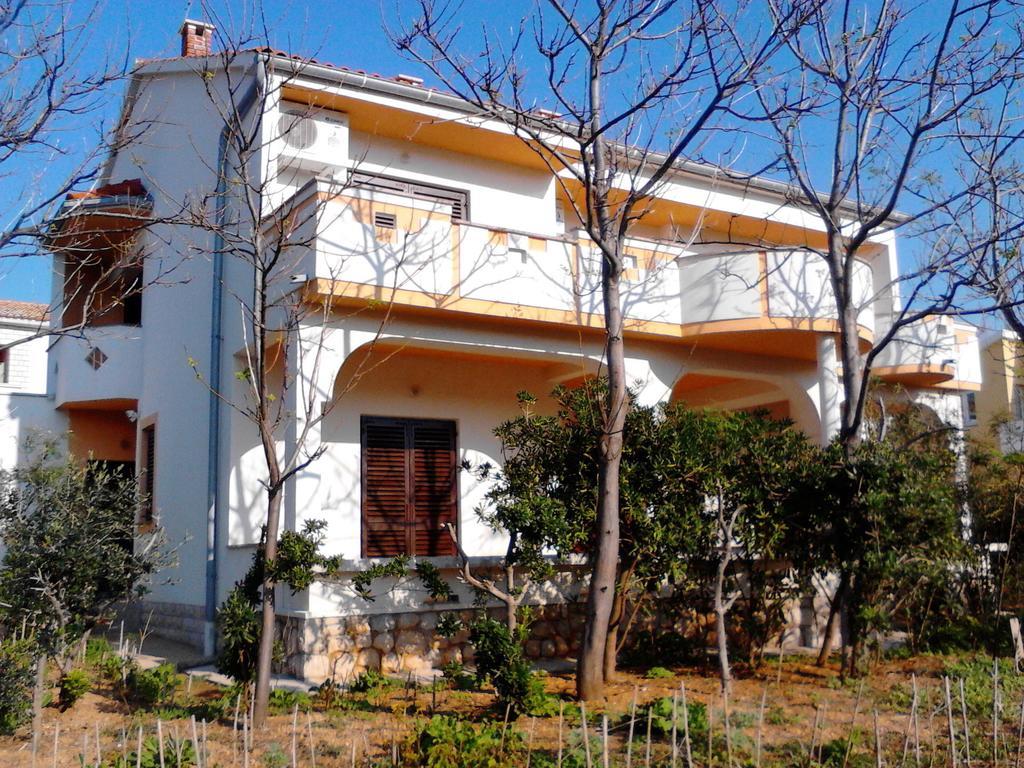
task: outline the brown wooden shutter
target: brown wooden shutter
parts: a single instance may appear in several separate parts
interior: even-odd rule
[[[454,554],[454,546],[444,526],[448,523],[457,524],[457,473],[454,422],[438,420],[410,420],[364,417],[362,423],[362,549],[363,557],[388,557],[400,554],[435,556]]]
[[[415,554],[429,556],[454,555],[454,547],[445,525],[456,524],[456,464],[454,423],[450,422],[419,422],[411,425],[413,454],[414,506],[413,514],[415,539]]]
[[[150,425],[142,429],[143,453],[142,491],[145,496],[142,512],[143,522],[151,522],[154,517],[154,502],[153,495],[155,488],[155,425]]]
[[[364,557],[386,557],[406,552],[407,541],[408,471],[406,456],[405,426],[396,421],[363,419],[362,456],[362,548]]]

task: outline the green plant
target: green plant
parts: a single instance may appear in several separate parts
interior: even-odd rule
[[[262,759],[262,762],[265,768],[286,768],[289,764],[289,757],[279,743],[273,742],[267,747]]]
[[[543,707],[544,686],[523,655],[523,641],[528,631],[528,624],[525,620],[519,624],[514,636],[505,623],[482,614],[470,626],[470,641],[475,649],[475,659],[478,681],[489,681],[496,691],[499,707],[503,710],[507,708],[513,715]]]
[[[299,710],[306,712],[312,710],[312,700],[308,692],[283,689],[275,689],[270,692],[269,703],[270,711],[274,714],[291,713],[297,705]]]
[[[512,727],[505,728],[499,723],[487,723],[477,724],[453,717],[436,716],[419,726],[406,746],[406,752],[411,764],[428,768],[511,768],[524,764],[524,745],[522,735]]]
[[[699,743],[707,736],[708,724],[707,711],[705,705],[699,702],[687,702],[686,711],[686,718],[684,722],[684,711],[681,701],[669,697],[665,697],[653,701],[649,706],[652,732],[662,736],[668,735],[672,732],[673,720],[673,706],[676,712],[675,723],[677,735],[680,739],[687,728],[692,742]]]
[[[354,693],[372,693],[397,686],[398,682],[382,674],[379,670],[371,669],[367,669],[355,678],[349,685],[349,690]]]
[[[92,636],[87,640],[85,652],[85,663],[91,666],[97,666],[111,654],[113,650],[107,638],[100,636]]]
[[[156,736],[148,736],[143,740],[141,750],[134,750],[125,757],[119,755],[109,764],[111,768],[179,768],[192,768],[197,765],[197,757],[194,743],[189,739],[176,739],[172,736],[165,737],[163,745],[163,761],[160,754],[160,743]]]
[[[672,671],[664,667],[658,666],[654,666],[646,672],[645,677],[652,680],[661,679],[669,679],[675,676]]]
[[[467,672],[461,663],[454,661],[450,661],[442,666],[442,673],[443,677],[450,687],[456,690],[465,691],[477,689],[478,685],[475,676]]]
[[[92,683],[88,673],[82,669],[74,669],[61,676],[59,683],[59,691],[58,706],[61,711],[67,710],[89,691]]]
[[[7,735],[12,734],[29,719],[31,710],[31,691],[34,674],[34,657],[37,651],[33,642],[27,639],[17,640],[8,638],[0,642],[0,734]]]
[[[147,670],[134,670],[128,679],[128,686],[130,693],[142,703],[150,707],[159,707],[173,704],[174,694],[184,678],[178,674],[176,668],[173,664],[166,663]]]

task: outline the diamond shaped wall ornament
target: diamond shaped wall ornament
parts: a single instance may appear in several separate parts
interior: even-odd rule
[[[86,358],[86,362],[95,370],[97,370],[107,361],[108,357],[100,348],[94,347],[89,353]]]

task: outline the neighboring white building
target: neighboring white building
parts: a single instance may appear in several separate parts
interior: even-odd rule
[[[493,427],[517,413],[517,391],[546,395],[556,385],[596,374],[602,355],[598,259],[571,215],[565,188],[503,127],[468,119],[464,103],[405,78],[389,79],[316,63],[297,68],[287,55],[258,50],[235,58],[232,86],[272,94],[262,105],[267,150],[258,173],[314,242],[286,266],[296,289],[331,308],[322,345],[319,324],[309,326],[297,351],[301,383],[327,404],[344,393],[312,438],[327,451],[287,488],[284,519],[291,529],[312,518],[328,521],[326,548],[356,570],[374,556],[410,551],[451,568],[451,548],[436,523],[455,521],[463,548],[476,559],[502,555],[505,542],[473,514],[487,488],[460,465],[501,459]],[[235,297],[252,284],[242,265],[219,257],[214,237],[164,221],[190,202],[210,200],[216,191],[222,124],[206,93],[224,88],[222,60],[204,55],[210,31],[190,22],[183,27],[183,57],[140,64],[127,101],[125,119],[149,125],[145,141],[110,158],[98,189],[67,201],[52,244],[61,254],[61,232],[108,230],[90,249],[96,263],[124,266],[126,284],[138,278],[128,253],[142,253],[144,296],[125,307],[95,299],[104,310],[79,337],[57,337],[50,353],[50,406],[67,415],[75,452],[111,461],[135,461],[153,497],[155,518],[179,548],[180,567],[156,583],[146,607],[156,631],[212,648],[214,610],[248,566],[261,529],[260,445],[250,425],[210,393],[192,369],[241,396],[244,385],[233,376],[246,345]],[[786,203],[786,190],[772,182],[736,184],[689,165],[671,178],[629,246],[627,369],[645,404],[673,400],[728,409],[765,407],[824,441],[839,424],[834,308],[822,262],[802,247],[821,238],[820,221]],[[402,587],[367,606],[340,582],[279,596],[291,669],[313,680],[357,666],[412,667],[456,652],[427,642],[436,611],[470,605],[425,605],[421,592]],[[940,318],[893,344],[874,372],[958,415],[961,393],[978,387],[977,343]],[[896,241],[890,234],[864,246],[857,281],[864,343],[885,329],[899,297],[883,290],[897,275]],[[711,235],[725,227],[772,233],[777,250],[687,245],[678,239],[698,222]],[[579,619],[564,606],[553,609],[537,649],[546,656],[571,650]],[[78,319],[82,269],[57,280],[65,294],[63,321]],[[556,604],[575,599],[580,582],[565,577],[531,599]],[[275,132],[314,105],[317,114],[301,118],[303,142],[282,142]],[[127,218],[157,221],[137,235],[121,225]],[[358,164],[358,175],[341,191],[335,182]],[[63,253],[55,260],[61,272],[75,257]],[[428,482],[416,462],[421,458],[434,474]],[[419,499],[396,511],[390,499]],[[412,525],[391,524],[402,513]]]
[[[0,469],[10,469],[19,463],[23,455],[24,442],[32,428],[59,436],[66,428],[66,422],[61,413],[55,411],[51,402],[47,397],[47,357],[49,318],[48,306],[44,304],[0,299],[0,346],[4,347],[0,352]]]

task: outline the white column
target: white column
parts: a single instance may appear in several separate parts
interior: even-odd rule
[[[838,362],[835,336],[822,334],[817,337],[817,359],[819,414],[821,427],[820,438],[822,444],[828,443],[839,431],[841,419],[840,407],[841,399],[841,390],[838,375]]]

